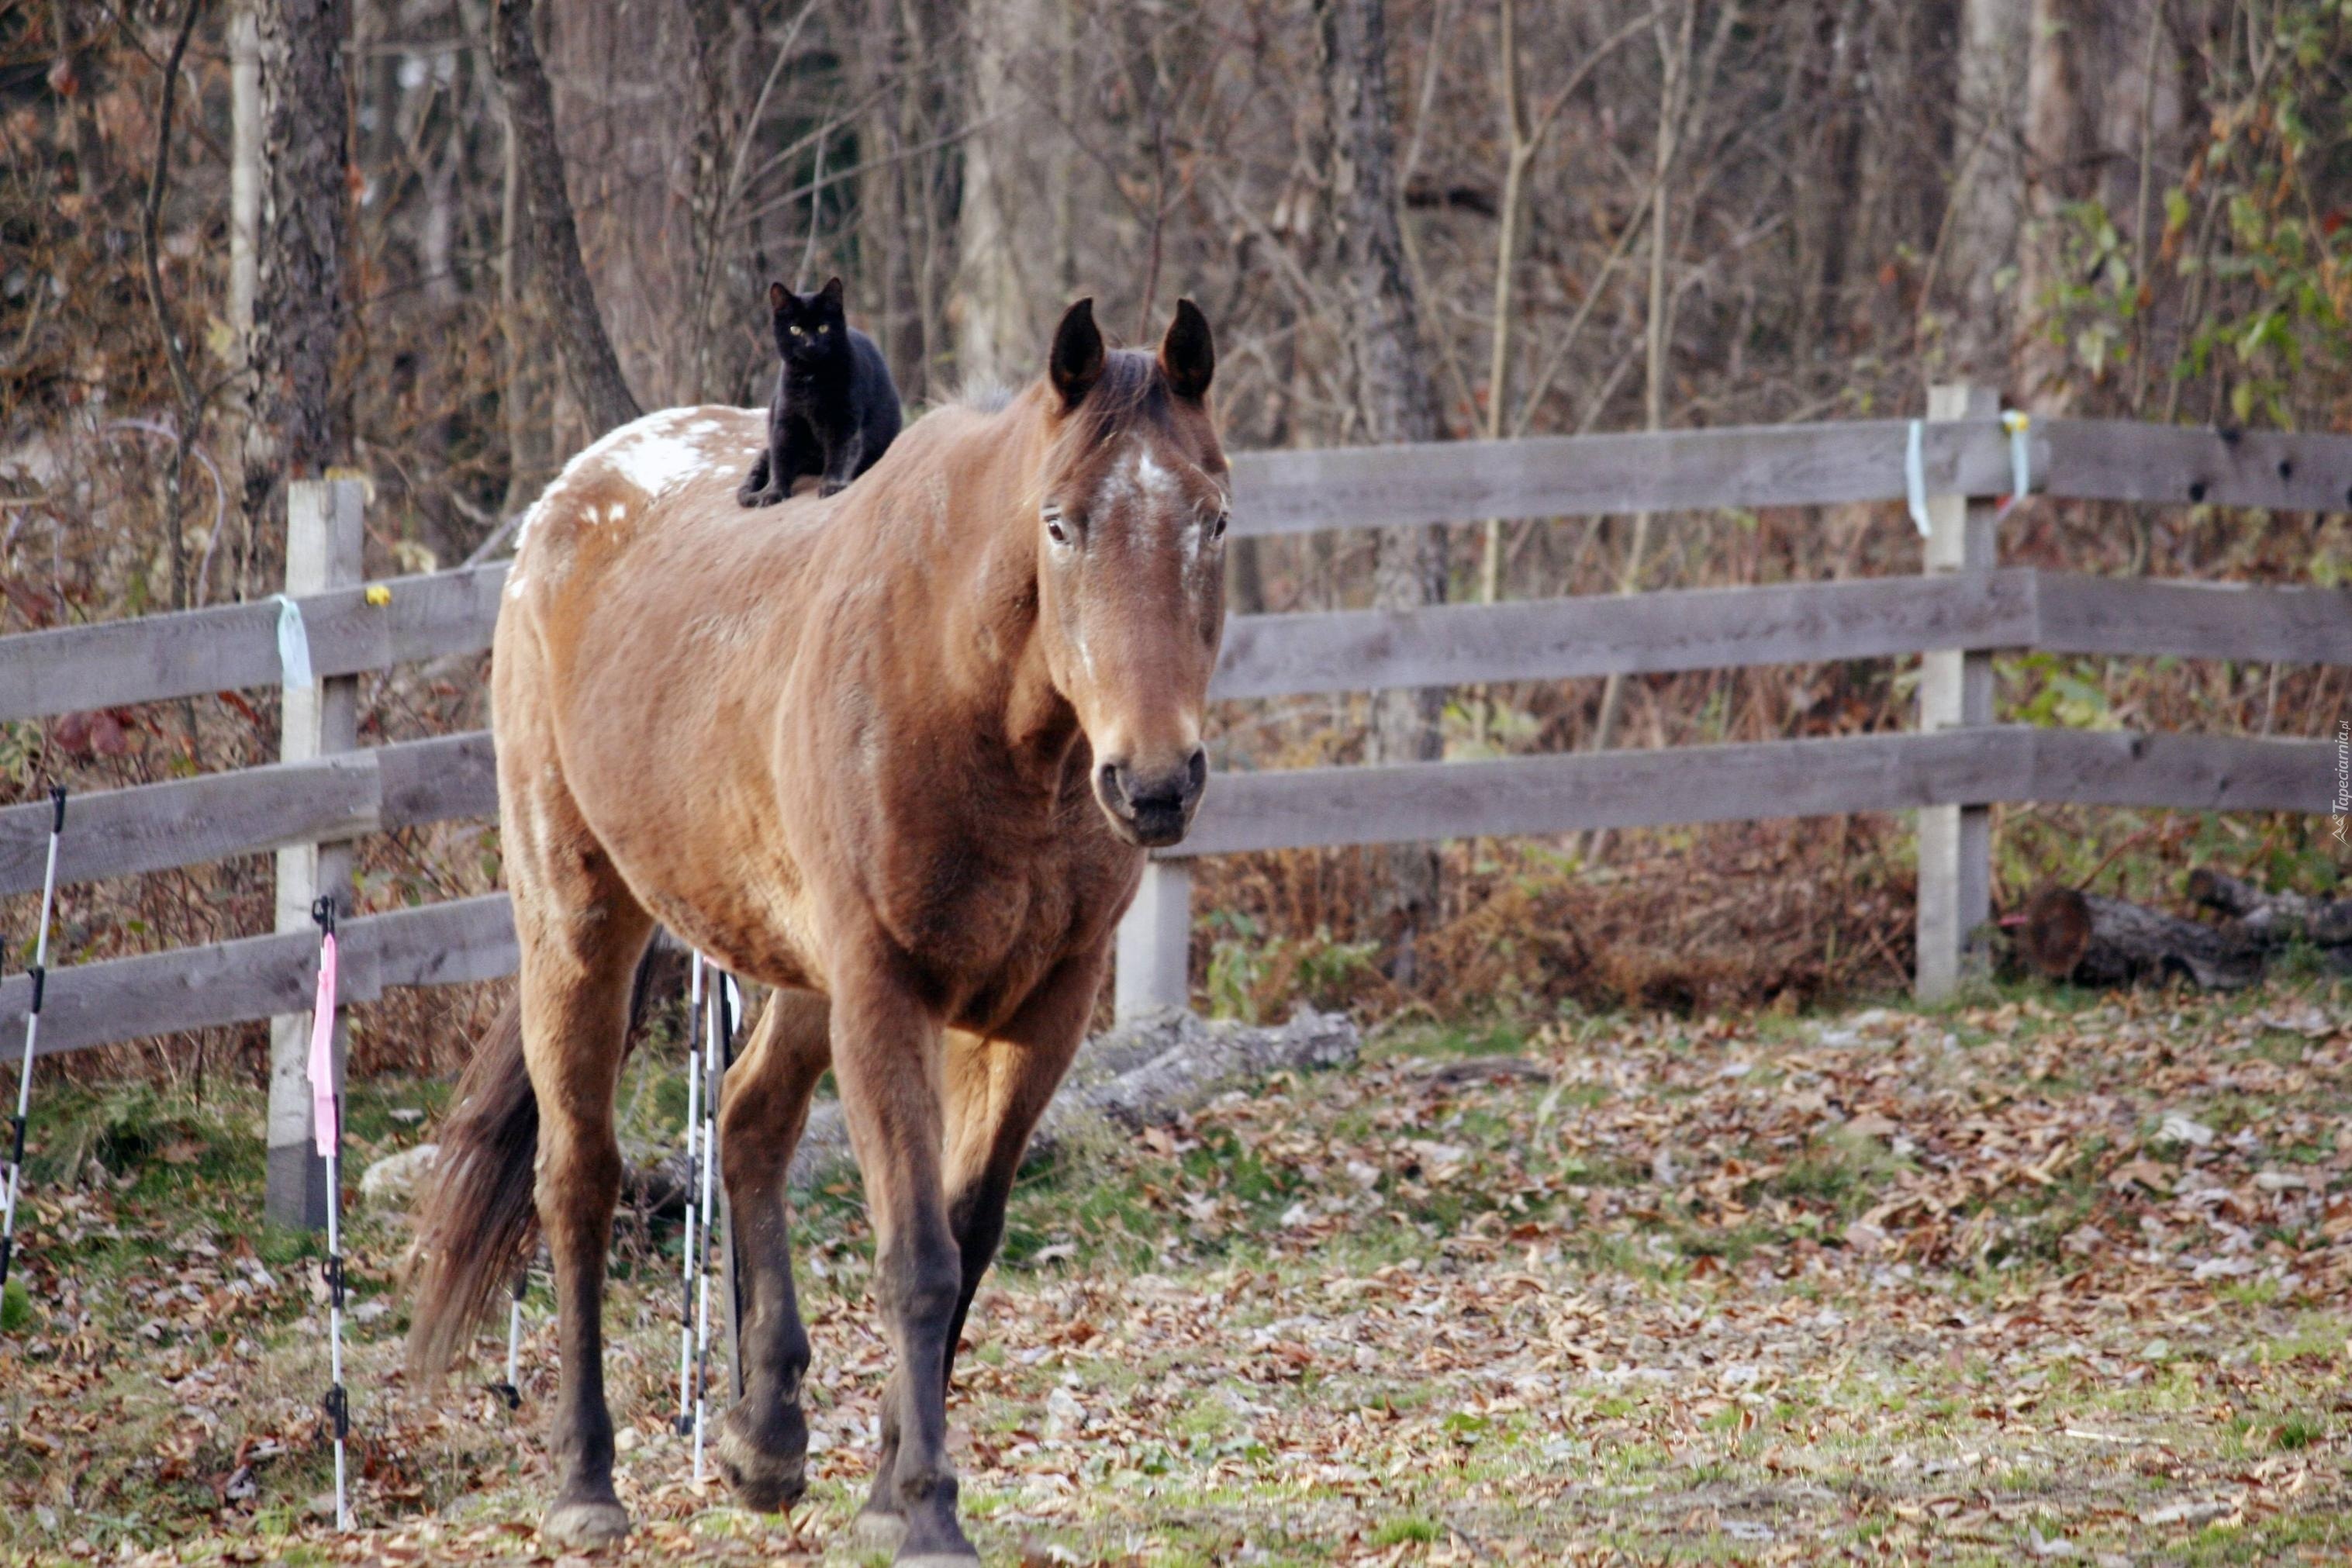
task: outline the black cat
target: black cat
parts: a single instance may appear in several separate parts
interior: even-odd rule
[[[771,506],[788,498],[794,480],[804,474],[821,477],[820,495],[835,495],[877,462],[901,428],[901,408],[895,384],[877,344],[845,322],[842,279],[835,276],[816,292],[802,297],[777,281],[770,289],[775,342],[783,359],[769,416],[769,451],[757,459],[737,495],[745,507]]]

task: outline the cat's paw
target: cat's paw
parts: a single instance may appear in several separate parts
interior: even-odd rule
[[[848,482],[829,479],[822,482],[817,493],[820,499],[832,497],[845,490],[848,486]]]
[[[776,505],[785,498],[782,493],[764,487],[756,489],[747,485],[739,489],[737,497],[740,505],[746,508],[758,508]]]

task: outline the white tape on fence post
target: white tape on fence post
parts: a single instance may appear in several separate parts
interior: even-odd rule
[[[1908,424],[1905,468],[1908,510],[1920,536],[1927,539],[1932,532],[1927,506],[1924,469],[1923,440],[1924,421],[1913,418]]]
[[[298,602],[284,593],[274,595],[279,605],[277,633],[281,663],[283,686],[289,689],[307,689],[315,684],[305,624]]]
[[[2003,517],[2027,496],[2031,488],[2030,416],[2024,411],[2012,409],[2001,415],[2002,424],[2010,437],[2011,477],[2011,492],[1997,510],[1996,521]]]

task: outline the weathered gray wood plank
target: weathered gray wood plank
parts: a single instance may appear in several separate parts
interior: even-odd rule
[[[298,931],[55,969],[47,978],[41,1031],[42,1055],[53,1055],[110,1043],[258,1019],[306,1008],[315,987],[316,938]],[[451,984],[509,974],[516,961],[507,895],[494,894],[346,921],[338,931],[341,996],[346,1003],[373,1000],[388,985]],[[20,1032],[30,983],[21,973],[0,983],[0,1028]]]
[[[2266,431],[2231,432],[2120,421],[2054,418],[2034,421],[2036,488],[2056,496],[2184,505],[2198,503],[2339,513],[2352,511],[2352,436]]]
[[[1234,530],[1245,534],[1622,512],[1733,509],[1892,500],[1904,497],[1907,420],[1884,420],[1322,449],[1256,451],[1234,455]],[[1996,421],[1928,424],[1923,434],[1924,469],[1928,491],[1989,495],[2005,492],[2011,483],[2007,437]]]
[[[278,684],[281,673],[276,630],[278,605],[268,601],[53,629],[0,639],[0,721]],[[389,604],[367,605],[363,586],[300,597],[315,673],[322,677],[354,674],[404,660],[478,650],[488,647],[506,563],[388,581]]]
[[[2032,646],[2054,652],[2352,665],[2352,590],[2105,577],[2045,571],[2036,584],[2039,623]]]
[[[330,756],[73,797],[59,848],[59,879],[67,884],[202,864],[236,855],[457,817],[495,815],[497,807],[493,751],[488,731],[472,731]],[[46,801],[0,809],[0,896],[38,889],[45,865],[50,813]]]
[[[2336,795],[2336,752],[2332,741],[2170,733],[2152,734],[2036,730],[2032,800],[2188,810],[2330,812]]]
[[[1213,697],[1240,698],[1811,662],[1910,654],[1933,648],[2025,647],[2033,641],[2034,573],[2027,568],[1935,579],[1895,578],[1602,595],[1395,612],[1363,611],[1236,617],[1229,621]]]
[[[495,751],[490,731],[484,730],[378,747],[366,753],[377,758],[382,782],[378,829],[386,830],[457,818],[496,816],[498,810]]]
[[[1320,768],[1213,777],[1192,833],[1169,858],[1260,849],[1557,833],[1575,830],[1906,809],[1931,804],[2018,799],[2032,778],[2032,731],[2020,727],[1966,733],[1890,734],[1401,766]]]
[[[1213,779],[1192,836],[1165,858],[1252,850],[1496,836],[1907,809],[1927,805],[2038,801],[2195,810],[2326,812],[2335,795],[2334,749],[2326,742],[1994,728],[1402,766],[1326,768],[1219,775]]]

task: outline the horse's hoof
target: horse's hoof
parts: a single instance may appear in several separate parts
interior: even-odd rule
[[[851,1533],[857,1545],[865,1550],[876,1552],[895,1551],[907,1533],[907,1522],[903,1515],[868,1507],[860,1510],[852,1521]]]
[[[617,1502],[593,1500],[555,1503],[542,1521],[541,1534],[546,1545],[560,1551],[592,1551],[621,1542],[630,1531],[630,1516]]]
[[[740,1506],[757,1512],[782,1512],[802,1498],[806,1489],[804,1454],[782,1458],[760,1451],[740,1433],[731,1413],[720,1422],[714,1455],[719,1471]]]

